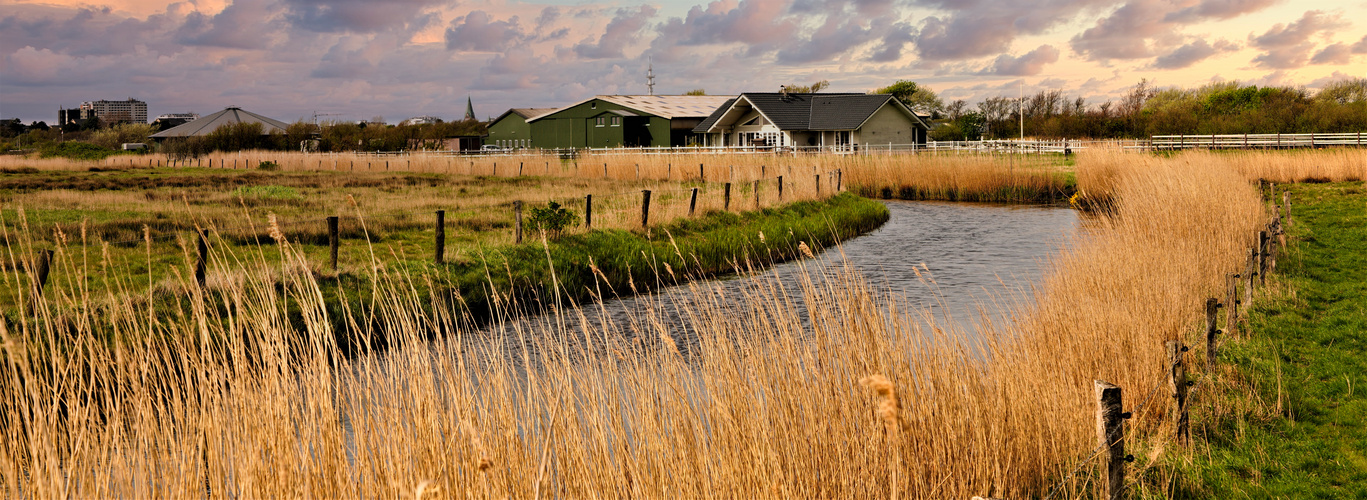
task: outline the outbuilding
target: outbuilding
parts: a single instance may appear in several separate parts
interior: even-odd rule
[[[512,149],[532,147],[532,129],[527,120],[556,111],[560,108],[512,108],[502,114],[490,123],[487,128],[489,134],[484,140],[484,144]]]
[[[692,131],[719,106],[728,101],[729,96],[660,95],[600,95],[527,120],[530,125],[533,146],[546,149],[622,147],[676,147],[700,144],[701,138]]]

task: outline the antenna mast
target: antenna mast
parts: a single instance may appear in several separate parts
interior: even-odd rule
[[[654,95],[653,89],[655,85],[655,77],[653,73],[653,57],[649,59],[649,63],[647,75],[647,79],[648,95]]]

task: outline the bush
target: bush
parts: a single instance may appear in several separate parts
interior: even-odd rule
[[[552,239],[559,238],[565,228],[578,223],[578,215],[562,207],[556,201],[549,201],[546,208],[535,207],[531,208],[531,216],[529,220],[532,225],[546,231],[548,237]]]
[[[280,165],[273,161],[263,161],[259,163],[258,168],[259,170],[270,171],[276,171],[280,169]]]

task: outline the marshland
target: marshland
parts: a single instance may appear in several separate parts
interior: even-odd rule
[[[1125,387],[1132,491],[1154,497],[1201,489],[1180,473],[1204,445],[1170,440],[1164,341],[1183,340],[1201,357],[1205,299],[1220,295],[1270,213],[1259,183],[1360,182],[1367,154],[1352,150],[1323,151],[1154,154],[1087,150],[1075,158],[1003,156],[680,156],[389,158],[263,154],[219,157],[212,167],[4,159],[0,176],[5,256],[0,477],[11,496],[614,497],[772,497],[1015,498],[1100,496],[1100,470],[1085,460],[1096,445],[1094,379]],[[917,251],[918,243],[979,223],[989,245],[1018,247],[1008,208],[981,202],[1032,204],[1054,222],[996,274],[1012,285],[953,288],[957,242],[947,242],[940,264]],[[853,263],[859,234],[895,228],[899,209],[928,219],[921,237],[870,246],[886,266]],[[529,210],[555,201],[579,218],[556,236],[524,221],[524,241],[515,242],[515,201]],[[1254,391],[1237,373],[1195,370],[1210,397]],[[326,216],[344,217],[338,266],[330,266]],[[934,312],[937,294],[955,301],[977,321],[958,321]],[[652,298],[624,314],[607,314],[607,300],[640,293]],[[446,259],[434,261],[434,211],[445,210]],[[32,271],[41,250],[52,250],[49,277],[39,294]],[[204,284],[194,276],[200,231],[208,243]],[[980,210],[977,222],[953,224],[953,210]],[[1213,403],[1196,409],[1222,419],[1238,411]],[[892,285],[886,275],[895,263],[915,276]],[[584,224],[585,194],[595,203],[592,226]],[[643,224],[642,190],[655,195]],[[929,295],[897,293],[917,286]]]

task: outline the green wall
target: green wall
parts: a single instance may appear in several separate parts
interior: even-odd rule
[[[655,116],[622,116],[610,111],[619,110],[637,113],[633,110],[605,101],[595,99],[554,113],[530,123],[534,147],[550,149],[561,148],[595,148],[629,146],[671,147],[670,120]],[[613,116],[621,116],[621,125],[615,127],[611,125]],[[606,124],[602,127],[598,127],[595,120],[602,116]],[[490,131],[493,137],[493,127]]]
[[[527,140],[532,138],[532,126],[526,122],[524,118],[516,113],[508,113],[488,127],[488,137],[485,139],[484,144],[498,145],[502,141],[508,141]]]

